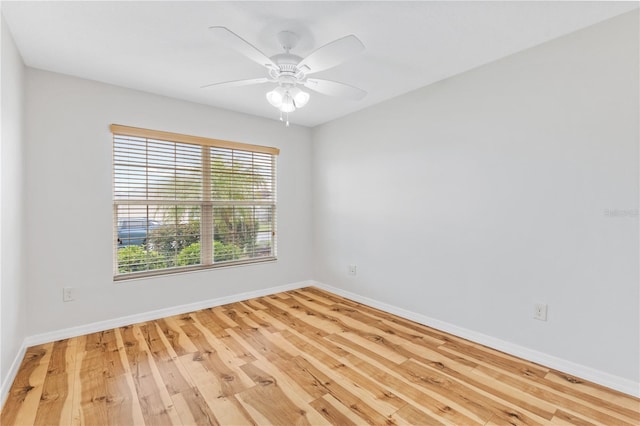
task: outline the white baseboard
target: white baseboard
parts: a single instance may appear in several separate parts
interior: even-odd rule
[[[420,314],[325,284],[313,280],[312,285],[319,288],[355,301],[445,332],[542,365],[601,385],[640,398],[640,383],[604,372],[538,351],[461,327]]]
[[[10,389],[17,374],[20,366],[25,355],[27,347],[26,341],[23,342],[16,355],[13,361],[5,379],[2,383],[0,387],[0,408],[4,406],[4,403],[9,394]]]
[[[269,295],[276,293],[297,289],[311,285],[309,281],[304,281],[278,286],[211,299],[146,312],[83,325],[30,336],[24,339],[27,347],[59,340],[112,329],[138,323],[186,313],[217,306]]]

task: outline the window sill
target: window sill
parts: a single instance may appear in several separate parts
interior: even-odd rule
[[[146,271],[115,275],[113,278],[113,282],[118,282],[157,277],[169,276],[171,275],[205,271],[209,270],[234,267],[256,265],[273,262],[277,261],[277,257],[265,257],[258,260],[254,259],[250,260],[231,262],[223,262],[215,264],[172,268],[153,271]]]

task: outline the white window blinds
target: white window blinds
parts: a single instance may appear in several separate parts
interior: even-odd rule
[[[113,140],[114,220],[114,276],[118,279],[152,275],[225,265],[257,262],[276,259],[276,159],[278,149],[115,125],[111,125]]]

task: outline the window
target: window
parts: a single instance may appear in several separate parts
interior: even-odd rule
[[[233,265],[276,260],[276,159],[279,149],[116,125],[112,125],[113,140],[114,228],[114,276],[116,280],[227,265]]]

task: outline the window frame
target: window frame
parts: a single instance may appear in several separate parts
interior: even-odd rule
[[[198,271],[226,267],[233,267],[277,261],[277,164],[278,148],[208,138],[121,125],[113,124],[109,127],[112,135],[112,169],[113,237],[113,280],[118,281]],[[185,266],[176,266],[132,272],[118,272],[119,231],[118,223],[137,219],[124,216],[119,217],[118,210],[120,206],[159,206],[161,205],[170,207],[181,205],[199,206],[200,210],[199,242],[208,242],[212,244],[202,244],[201,260],[210,257],[210,263],[202,263]],[[188,144],[202,147],[200,160],[202,193],[199,200],[193,201],[150,199],[148,193],[146,199],[117,199],[116,188],[116,141],[118,137],[122,138],[133,137],[161,143]],[[215,207],[239,208],[246,207],[260,208],[265,206],[269,208],[271,235],[270,243],[271,251],[270,255],[215,262],[213,254],[214,232],[213,220]],[[211,197],[214,186],[211,181],[212,171],[212,150],[228,151],[232,156],[236,152],[255,154],[270,154],[270,173],[271,198],[267,200],[215,200]],[[153,221],[147,213],[146,222]],[[145,170],[149,168],[147,163]],[[147,234],[149,229],[147,224]]]

